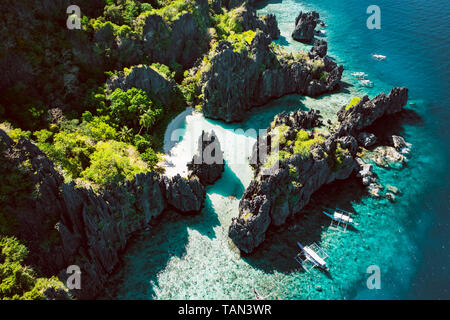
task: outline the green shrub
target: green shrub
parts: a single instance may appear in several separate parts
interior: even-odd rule
[[[151,14],[160,15],[164,20],[170,24],[183,14],[188,13],[193,13],[195,9],[196,3],[194,0],[174,0],[171,1],[161,8],[150,10]]]
[[[7,132],[11,139],[17,142],[21,137],[23,137],[29,139],[31,136],[31,132],[29,131],[25,131],[19,128],[15,128],[8,131]]]
[[[37,278],[33,269],[27,266],[21,265],[28,254],[28,249],[14,237],[0,237],[0,299],[10,299],[33,300],[44,299],[44,291],[48,288],[52,287],[56,289],[66,289],[62,283],[55,277],[49,278]]]
[[[309,63],[312,68],[313,72],[316,72],[318,69],[323,68],[324,68],[324,61],[321,59],[317,59],[315,60],[310,60]]]
[[[132,0],[120,0],[115,3],[112,1],[105,6],[103,13],[104,17],[108,20],[118,25],[131,25],[136,18],[142,13],[149,10],[152,10],[152,6],[147,3],[142,3],[138,1]]]
[[[111,118],[116,125],[125,126],[132,128],[139,128],[140,132],[144,127],[147,131],[155,124],[162,114],[162,108],[159,107],[150,99],[145,91],[135,88],[130,89],[125,92],[118,88],[110,96],[111,103],[110,110]]]
[[[335,159],[333,170],[334,171],[335,171],[339,170],[342,166],[344,157],[345,157],[350,154],[349,150],[345,149],[342,148],[340,144],[339,142],[336,148],[335,155],[334,159]]]
[[[117,138],[118,134],[115,126],[110,125],[109,117],[105,116],[99,117],[97,116],[92,118],[90,121],[83,121],[81,126],[81,130],[88,136],[98,141],[102,141],[113,140]]]
[[[345,107],[346,112],[347,111],[351,109],[357,105],[362,99],[359,97],[353,97],[349,104]]]
[[[141,161],[135,148],[122,142],[113,141],[101,142],[96,146],[96,150],[90,155],[90,166],[80,174],[82,177],[99,185],[109,185],[115,183],[121,183],[125,180],[133,180],[136,174],[149,171],[148,167]]]
[[[256,32],[252,30],[248,30],[248,31],[240,33],[233,33],[225,39],[230,42],[231,42],[234,51],[239,53],[241,52],[248,47],[251,43],[256,34]]]
[[[272,139],[271,140],[271,148],[273,149],[276,147],[282,148],[281,147],[286,144],[286,134],[290,131],[290,127],[284,124],[277,126],[272,130],[271,135]]]
[[[293,179],[298,179],[299,175],[299,174],[296,167],[290,164],[289,165],[289,173],[290,177],[295,178]]]
[[[173,80],[175,76],[175,72],[172,72],[169,67],[163,64],[159,63],[153,63],[150,67],[156,71],[160,74],[164,76],[165,78],[169,80]]]
[[[278,162],[282,162],[293,157],[291,156],[293,155],[286,151],[281,150],[278,152],[272,152],[268,157],[266,162],[263,167],[266,168],[270,168]]]
[[[219,36],[222,40],[226,40],[231,34],[235,33],[239,33],[243,32],[243,27],[241,23],[238,18],[237,9],[233,9],[229,11],[226,11],[222,14],[213,16],[213,20],[215,24],[215,28]]]
[[[141,157],[143,161],[144,161],[151,167],[155,167],[158,163],[160,160],[160,159],[157,153],[150,147],[146,149],[147,150],[143,153],[141,153]]]
[[[28,249],[22,244],[14,237],[4,237],[0,239],[0,261],[7,262],[11,262],[9,263],[16,262],[21,263],[25,259],[28,254]]]

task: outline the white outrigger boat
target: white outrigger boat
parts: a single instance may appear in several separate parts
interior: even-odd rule
[[[373,82],[369,80],[360,80],[359,82],[362,86],[370,88],[373,88],[374,86]]]
[[[323,211],[323,213],[332,219],[330,226],[332,228],[339,229],[337,228],[342,227],[346,232],[346,230],[349,225],[353,227],[359,226],[357,225],[359,224],[355,222],[353,218],[351,218],[352,213],[341,209],[336,209],[333,214],[329,213],[329,212]],[[333,211],[330,209],[326,208],[329,211]]]
[[[302,246],[298,241],[297,244],[302,251],[293,258],[304,268],[305,272],[310,272],[313,268],[317,267],[323,270],[328,271],[329,269],[325,261],[328,257],[327,253],[315,243],[308,246]]]
[[[366,73],[362,72],[353,72],[355,73],[350,74],[354,77],[358,79],[365,79],[368,75]]]
[[[377,54],[372,54],[373,59],[378,60],[376,61],[381,61],[386,59],[386,56]]]

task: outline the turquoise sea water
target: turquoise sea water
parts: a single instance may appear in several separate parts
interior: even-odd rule
[[[203,129],[215,129],[225,152],[226,167],[223,177],[213,186],[208,187],[205,208],[200,215],[192,217],[168,213],[153,222],[149,229],[134,238],[124,254],[123,263],[112,280],[107,296],[122,299],[254,299],[253,287],[262,295],[282,299],[390,299],[413,298],[450,298],[450,277],[447,272],[450,265],[448,174],[447,162],[449,147],[448,139],[449,75],[449,10],[445,1],[396,1],[378,0],[377,5],[381,8],[382,30],[368,30],[366,26],[366,9],[371,3],[363,1],[338,1],[324,0],[306,1],[285,0],[261,2],[259,14],[275,13],[283,36],[278,43],[293,51],[309,47],[292,41],[290,36],[295,18],[300,10],[317,10],[327,25],[325,37],[329,45],[329,54],[346,68],[344,79],[348,84],[344,92],[316,99],[288,96],[253,111],[245,122],[231,125],[205,119],[199,114],[190,115],[181,124],[182,140],[172,150],[170,173],[183,172],[183,165],[192,155],[196,147],[193,143]],[[232,217],[237,216],[239,199],[253,176],[245,157],[256,138],[251,129],[266,128],[276,114],[284,110],[319,108],[326,118],[333,118],[335,112],[355,95],[368,94],[371,98],[380,92],[388,92],[394,86],[406,86],[411,90],[408,110],[387,120],[378,121],[370,130],[380,136],[394,133],[402,135],[412,146],[407,166],[400,170],[375,168],[381,184],[397,186],[402,192],[395,203],[368,197],[358,180],[354,178],[324,187],[315,194],[310,204],[285,227],[269,230],[266,241],[250,256],[241,257],[226,235]],[[307,243],[317,242],[328,252],[330,269],[329,275],[314,269],[310,274],[300,270],[293,257],[297,252],[296,241]],[[328,219],[320,213],[322,206],[354,210],[359,224],[358,230],[349,230],[345,233],[330,229]],[[381,290],[367,290],[367,268],[375,264],[381,269]],[[375,85],[373,89],[362,88],[349,74],[358,71],[366,72]],[[374,53],[387,56],[386,61],[375,61],[370,57]]]

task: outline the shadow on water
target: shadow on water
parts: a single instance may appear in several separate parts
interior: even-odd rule
[[[155,292],[155,288],[159,286],[158,279],[158,274],[166,268],[170,260],[174,258],[182,258],[186,253],[186,247],[189,241],[189,229],[198,231],[202,235],[214,240],[216,236],[213,228],[220,225],[217,214],[212,207],[211,201],[207,195],[205,202],[205,206],[199,215],[183,215],[170,210],[163,212],[159,217],[155,218],[150,222],[148,230],[134,235],[129,242],[121,264],[105,290],[105,299],[153,299]]]
[[[279,39],[274,42],[282,46],[289,46],[290,43],[289,42],[284,36],[280,35]]]
[[[378,141],[382,144],[386,144],[388,141],[388,137],[394,135],[405,135],[405,125],[422,127],[426,125],[423,119],[418,113],[413,110],[409,109],[403,109],[401,112],[391,115],[388,117],[384,117],[378,120],[371,126],[364,129],[364,131],[374,133],[377,137]]]
[[[279,4],[283,2],[282,0],[261,0],[259,1],[255,1],[254,7],[257,9],[260,9],[264,7],[270,3],[271,4]]]
[[[300,268],[294,257],[299,251],[297,244],[298,241],[304,245],[309,245],[315,242],[320,245],[322,232],[329,228],[330,222],[330,218],[322,213],[323,207],[334,208],[340,208],[351,212],[355,212],[352,203],[359,202],[367,193],[360,180],[353,176],[345,181],[337,181],[322,187],[313,195],[309,204],[301,211],[287,221],[286,225],[278,228],[271,227],[266,234],[266,241],[251,255],[243,257],[249,264],[268,273],[272,273],[276,271],[288,274],[294,272],[298,272]],[[349,228],[346,232],[359,232],[358,230]],[[331,278],[330,274],[324,273],[327,277]]]
[[[339,92],[342,93],[349,94],[351,91],[348,89],[354,87],[354,85],[348,82],[342,81],[340,83],[340,87]]]
[[[299,110],[306,111],[310,109],[304,104],[304,97],[297,94],[291,94],[280,98],[271,100],[262,106],[256,106],[247,112],[245,119],[241,122],[237,122],[227,123],[221,120],[216,120],[205,118],[205,121],[211,124],[219,126],[225,130],[248,129],[266,129],[273,120],[276,115],[284,111],[287,112],[291,112]],[[245,132],[234,131],[236,134],[245,135]]]

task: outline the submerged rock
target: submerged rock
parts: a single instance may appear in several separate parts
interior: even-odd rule
[[[389,185],[386,186],[386,187],[388,191],[394,194],[394,195],[398,195],[402,193],[401,192],[397,187]]]
[[[371,146],[375,144],[377,140],[376,136],[374,134],[365,132],[361,132],[358,136],[358,140],[361,144],[363,146],[366,148]]]
[[[310,12],[300,12],[296,19],[295,24],[295,28],[292,34],[294,40],[306,43],[311,43],[314,38],[314,32],[317,25],[319,18],[319,14],[315,11]]]
[[[387,199],[392,202],[394,202],[392,203],[396,202],[396,197],[393,193],[389,192],[388,191],[385,195],[386,199]]]
[[[385,168],[402,168],[406,161],[406,158],[394,148],[389,146],[381,146],[374,149],[372,160],[378,165]]]
[[[203,185],[210,185],[217,181],[222,175],[225,165],[223,157],[223,152],[221,149],[220,143],[214,131],[208,133],[203,131],[198,141],[198,152],[187,166],[190,171],[190,177],[197,176]]]
[[[380,184],[373,183],[368,186],[368,192],[371,197],[376,199],[380,199],[381,197],[380,193],[382,189],[382,186],[378,185]]]

